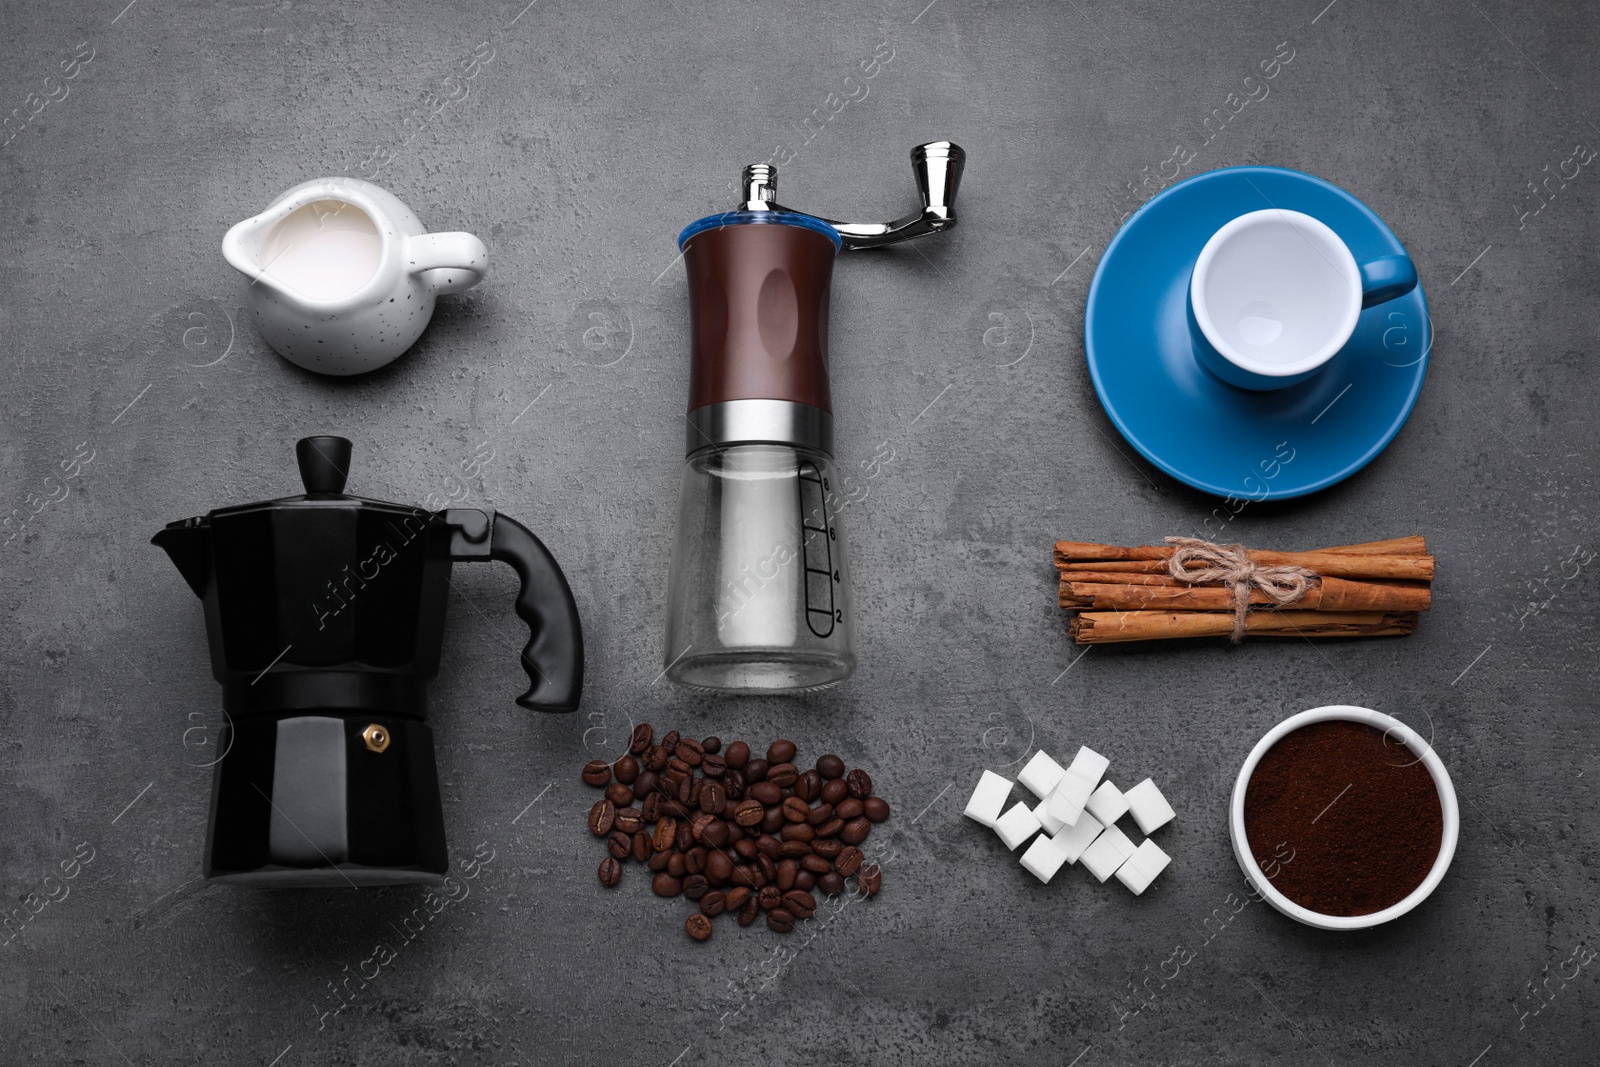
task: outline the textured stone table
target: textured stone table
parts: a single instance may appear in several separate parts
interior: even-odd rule
[[[718,3],[203,3],[9,0],[0,9],[6,147],[0,153],[4,509],[32,517],[0,555],[3,830],[0,884],[20,928],[0,950],[0,1034],[6,1063],[406,1063],[1512,1064],[1588,1062],[1600,1036],[1596,967],[1566,962],[1597,940],[1596,688],[1595,459],[1596,182],[1593,170],[1551,178],[1597,131],[1596,9],[1487,0],[987,4],[970,0],[771,6]],[[1377,462],[1335,490],[1238,514],[1227,536],[1287,548],[1424,532],[1441,563],[1434,610],[1407,640],[1106,648],[1078,658],[1055,604],[1049,545],[1059,535],[1129,543],[1196,529],[1216,504],[1133,458],[1095,401],[1081,345],[1085,292],[1106,243],[1181,142],[1196,150],[1184,174],[1252,161],[1308,170],[1349,189],[1385,218],[1415,255],[1436,319],[1432,369],[1410,423]],[[591,650],[585,705],[569,719],[523,713],[509,570],[458,568],[434,716],[452,857],[480,861],[468,895],[405,935],[418,890],[252,893],[199,880],[218,707],[198,604],[148,537],[170,519],[296,491],[292,443],[317,431],[355,439],[354,493],[419,502],[490,451],[468,499],[524,519],[572,576]],[[844,516],[854,560],[863,667],[846,687],[811,699],[696,700],[661,680],[663,599],[687,385],[685,284],[672,241],[681,224],[730,204],[740,165],[784,153],[782,199],[835,217],[896,215],[911,202],[906,150],[942,137],[971,154],[954,234],[839,266],[832,316],[839,461],[867,492]],[[636,867],[614,892],[599,887],[580,763],[620,752],[631,721],[700,733],[795,741],[869,767],[898,814],[873,837],[891,851],[883,894],[792,940],[723,922],[705,945],[682,935],[685,902],[654,899]],[[1240,898],[1223,816],[1234,773],[1254,739],[1289,712],[1328,703],[1371,705],[1413,721],[1451,767],[1462,802],[1461,849],[1434,899],[1391,927],[1350,937],[1314,932]],[[373,172],[436,229],[478,232],[494,260],[487,283],[450,299],[406,358],[355,381],[310,377],[261,344],[218,246],[224,230],[307,177]],[[1041,887],[959,811],[982,767],[1013,774],[1033,746],[1068,755],[1085,741],[1109,755],[1120,782],[1155,774],[1180,816],[1161,838],[1175,864],[1142,899],[1071,868]],[[382,940],[395,956],[344,1002],[331,992]],[[1248,105],[1244,80],[1282,50],[1294,56]],[[62,861],[79,864],[66,897],[31,911]]]

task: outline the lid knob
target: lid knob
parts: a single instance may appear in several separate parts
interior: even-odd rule
[[[296,446],[297,461],[307,495],[337,495],[342,493],[346,483],[352,452],[352,444],[348,439],[330,435],[318,435],[300,439]]]

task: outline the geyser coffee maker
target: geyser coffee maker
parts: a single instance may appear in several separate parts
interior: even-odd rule
[[[516,703],[534,710],[568,712],[579,705],[584,663],[579,615],[563,572],[539,540],[517,521],[491,511],[454,508],[438,512],[343,494],[352,444],[341,437],[321,436],[299,440],[296,452],[305,495],[226,508],[170,524],[154,536],[204,603],[213,674],[222,685],[227,722],[219,742],[204,866],[208,879],[269,887],[371,885],[436,881],[447,869],[446,845],[426,696],[427,682],[438,672],[451,562],[497,559],[511,564],[522,582],[514,607],[533,632],[520,658],[532,684]]]

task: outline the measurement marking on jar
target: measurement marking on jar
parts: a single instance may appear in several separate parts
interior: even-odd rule
[[[832,561],[832,542],[836,535],[828,514],[827,499],[828,486],[814,463],[802,461],[798,467],[797,486],[801,519],[801,544],[806,622],[813,634],[820,638],[830,638],[837,623],[842,623],[842,610],[836,607],[833,585],[840,580]],[[812,542],[821,540],[822,550],[818,551]],[[812,522],[812,516],[820,516],[820,526]],[[824,567],[814,566],[821,561]]]

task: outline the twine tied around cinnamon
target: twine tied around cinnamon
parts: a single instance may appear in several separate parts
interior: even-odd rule
[[[1252,590],[1260,591],[1275,607],[1286,607],[1302,599],[1312,587],[1317,572],[1295,565],[1260,565],[1253,561],[1242,544],[1225,546],[1195,538],[1168,536],[1164,540],[1175,547],[1167,563],[1168,574],[1174,579],[1192,584],[1228,586],[1231,590],[1235,615],[1231,641],[1239,644],[1246,631],[1246,622]]]

